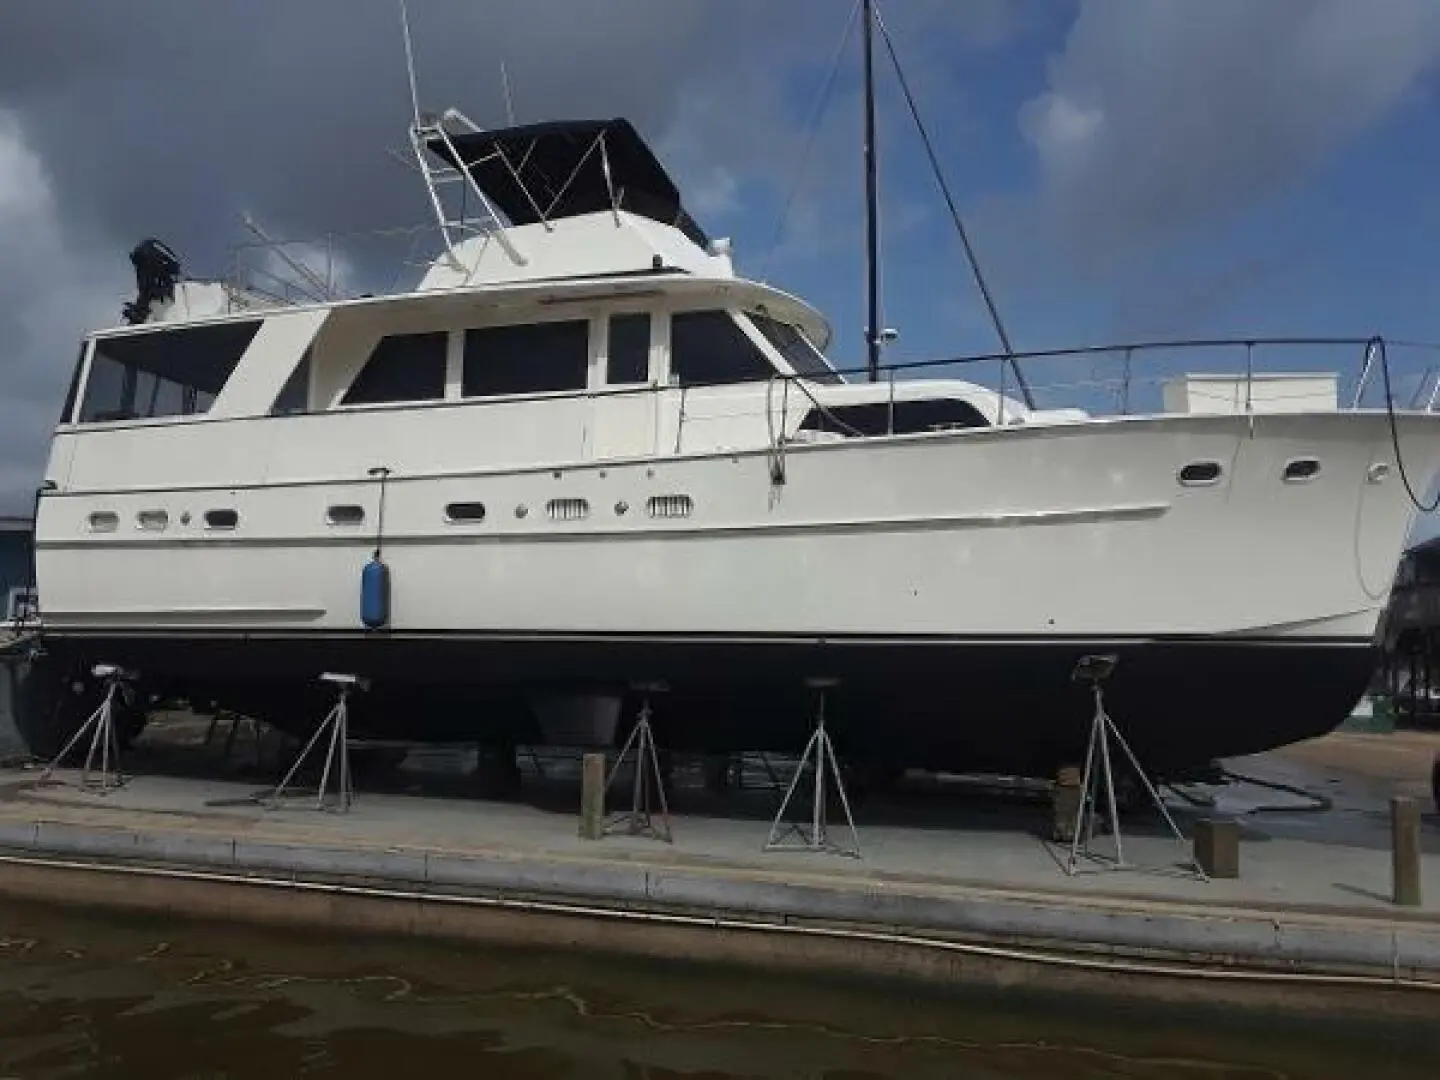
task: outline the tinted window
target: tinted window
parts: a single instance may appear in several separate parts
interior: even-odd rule
[[[645,383],[649,376],[650,317],[648,313],[614,315],[609,319],[607,381],[611,384]]]
[[[389,336],[380,341],[342,400],[343,405],[436,400],[444,398],[446,368],[447,334],[443,332]]]
[[[849,436],[872,436],[988,426],[983,414],[970,403],[953,399],[923,399],[893,402],[893,428],[892,425],[892,403],[878,402],[813,410],[802,423],[802,429],[838,432]]]
[[[787,361],[796,373],[814,381],[826,383],[841,383],[841,379],[833,370],[823,356],[797,327],[759,314],[751,314],[749,318],[766,339]]]
[[[72,421],[75,406],[78,395],[85,354],[85,348],[82,344],[69,386],[59,421],[61,423],[68,423]]]
[[[673,316],[671,326],[671,378],[682,386],[722,384],[770,379],[774,372],[772,365],[728,314],[722,311],[680,313]]]
[[[465,396],[491,396],[585,389],[588,383],[589,321],[573,321],[480,328],[467,331],[465,337],[463,392]]]
[[[279,393],[271,409],[271,415],[286,415],[303,414],[308,411],[309,384],[311,367],[311,353],[308,348]]]
[[[156,330],[96,340],[94,356],[80,412],[80,423],[206,413],[224,386],[261,326],[259,320],[206,326]]]

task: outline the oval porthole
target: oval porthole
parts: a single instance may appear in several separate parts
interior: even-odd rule
[[[117,513],[109,511],[97,511],[90,514],[88,518],[88,526],[91,532],[104,533],[114,532],[118,528],[119,518]]]
[[[1222,468],[1218,462],[1210,461],[1201,461],[1187,464],[1180,471],[1178,476],[1180,484],[1188,486],[1201,486],[1215,484],[1221,478]]]
[[[205,528],[212,530],[234,530],[238,525],[238,512],[232,509],[218,509],[207,511],[204,516]]]
[[[364,523],[366,515],[363,506],[351,504],[341,504],[328,507],[326,516],[328,524],[338,526],[357,526]]]
[[[1285,483],[1303,483],[1314,479],[1320,472],[1321,467],[1319,460],[1312,458],[1303,458],[1289,461],[1284,468],[1283,477]]]
[[[477,502],[455,502],[446,505],[445,516],[448,522],[458,524],[471,524],[483,522],[486,516],[486,509],[483,503]]]
[[[547,512],[550,518],[555,521],[571,521],[582,520],[589,515],[589,503],[584,499],[576,498],[551,499],[547,504]]]
[[[690,516],[693,511],[693,500],[689,495],[678,494],[651,497],[648,501],[647,507],[650,518],[685,518]]]
[[[147,510],[138,512],[136,521],[139,529],[146,531],[162,531],[168,527],[168,513],[163,510]]]

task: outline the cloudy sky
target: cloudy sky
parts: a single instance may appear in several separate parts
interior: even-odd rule
[[[1135,338],[1225,335],[1368,335],[1440,340],[1440,206],[1437,74],[1440,70],[1440,2],[1410,0],[883,0],[882,8],[1017,345],[1025,349]],[[247,212],[277,236],[299,238],[424,222],[423,189],[388,151],[403,146],[409,109],[395,0],[125,0],[3,0],[0,4],[0,512],[26,511],[82,331],[114,322],[134,286],[126,253],[144,235],[162,236],[196,274],[222,274]],[[805,294],[837,323],[839,359],[856,363],[862,314],[858,56],[853,38],[819,123],[815,108],[853,0],[410,0],[423,105],[457,105],[486,125],[505,121],[500,64],[507,66],[518,120],[627,115],[656,145],[709,232],[734,237],[740,269]],[[896,360],[990,349],[994,342],[892,76],[881,69],[886,324],[900,329]],[[404,252],[355,247],[346,253],[357,286],[388,287]]]

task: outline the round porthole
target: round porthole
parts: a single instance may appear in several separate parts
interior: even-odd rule
[[[1389,464],[1385,462],[1377,462],[1370,465],[1367,471],[1367,481],[1375,485],[1381,483],[1388,478],[1391,472],[1391,468]]]
[[[1178,475],[1179,482],[1186,486],[1202,486],[1216,484],[1219,480],[1222,473],[1221,465],[1213,460],[1188,463],[1180,471]]]

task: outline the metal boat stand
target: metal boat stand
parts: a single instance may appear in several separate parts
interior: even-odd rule
[[[60,764],[88,734],[90,743],[81,774],[81,786],[98,790],[99,794],[106,794],[123,786],[127,779],[120,771],[120,748],[114,713],[117,697],[134,692],[129,684],[136,678],[136,674],[115,665],[96,664],[91,673],[104,682],[105,692],[101,703],[38,777],[40,783],[47,783]],[[94,781],[91,776],[98,755],[99,775]]]
[[[651,723],[651,695],[668,689],[664,683],[637,684],[634,688],[642,693],[641,706],[636,724],[623,746],[606,780],[604,790],[607,795],[633,748],[635,755],[631,807],[606,823],[604,833],[624,831],[632,835],[647,835],[667,843],[673,842],[669,811]],[[659,827],[651,810],[650,791],[652,781],[658,798],[660,817]]]
[[[354,802],[354,788],[348,753],[348,702],[350,694],[357,689],[363,691],[369,689],[369,680],[357,675],[327,673],[320,675],[320,681],[336,688],[336,702],[285,775],[266,801],[272,806],[278,806],[295,776],[328,730],[329,736],[315,806],[316,811],[327,809],[327,794],[332,773],[336,776],[336,797],[334,809],[346,813]]]
[[[826,727],[825,707],[827,691],[837,685],[840,680],[828,678],[812,678],[805,682],[817,694],[815,728],[800,759],[772,825],[764,851],[822,851],[854,858],[862,858],[859,840],[834,747]],[[814,773],[811,817],[808,823],[785,823],[785,814],[812,759]],[[826,779],[828,775],[833,783],[841,804],[852,843],[848,847],[832,843],[827,820]],[[787,843],[785,838],[792,834],[796,839]]]
[[[1180,847],[1187,855],[1185,861],[1200,879],[1209,881],[1203,869],[1188,851],[1184,836],[1165,806],[1158,792],[1106,709],[1104,701],[1104,688],[1119,659],[1109,654],[1082,656],[1071,676],[1076,682],[1089,682],[1094,702],[1094,709],[1081,784],[1081,795],[1071,839],[1066,873],[1072,876],[1080,872],[1079,863],[1082,858],[1091,861],[1093,870],[1124,870],[1138,868],[1126,862],[1115,788],[1115,775],[1110,744],[1112,738],[1122,751]],[[1103,812],[1107,818],[1113,835],[1115,851],[1113,857],[1096,851],[1093,845],[1097,817]],[[1102,796],[1105,801],[1103,809],[1098,804]]]

